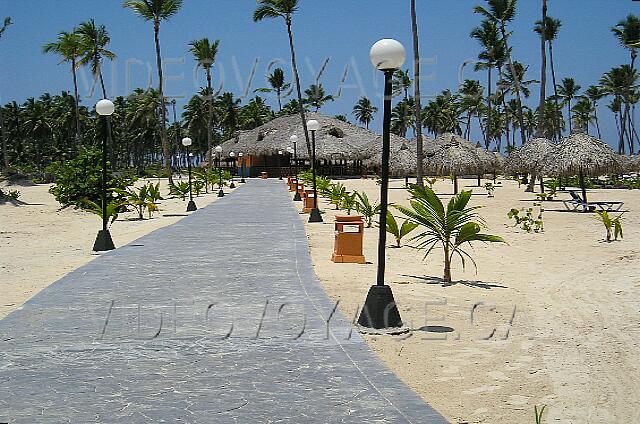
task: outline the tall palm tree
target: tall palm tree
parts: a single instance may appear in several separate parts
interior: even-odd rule
[[[290,83],[286,83],[284,72],[281,68],[276,68],[271,74],[267,76],[267,80],[272,88],[261,88],[254,90],[257,92],[263,92],[268,93],[275,92],[276,94],[279,108],[279,112],[282,112],[282,96],[283,92],[289,89],[291,85]]]
[[[102,68],[103,57],[111,60],[115,59],[116,55],[105,47],[111,42],[108,32],[104,25],[97,25],[92,18],[89,21],[81,23],[75,32],[80,36],[81,52],[77,65],[78,67],[88,65],[90,66],[94,78],[99,79],[102,90],[103,98],[107,99],[107,95],[101,68]]]
[[[562,102],[568,106],[568,112],[569,132],[572,133],[572,100],[578,98],[585,98],[579,94],[581,86],[577,84],[573,78],[564,78],[561,84],[557,88],[558,95],[557,96]]]
[[[242,125],[244,129],[253,129],[263,125],[274,117],[273,113],[270,107],[266,103],[262,97],[257,96],[241,109],[240,114],[242,121]]]
[[[460,99],[460,106],[462,111],[467,113],[466,124],[465,130],[462,136],[466,139],[470,139],[471,121],[473,117],[479,114],[483,99],[483,88],[478,80],[465,80],[459,87],[458,92]]]
[[[311,156],[311,145],[309,137],[300,81],[296,60],[296,56],[292,28],[292,16],[298,10],[299,4],[299,0],[257,0],[258,6],[253,15],[253,21],[258,22],[268,18],[282,18],[286,24],[291,55],[292,68],[296,85],[298,105],[309,156]]]
[[[538,112],[538,116],[543,116],[546,99],[546,91],[547,75],[546,71],[547,65],[546,42],[546,31],[545,24],[547,20],[547,11],[548,9],[547,0],[542,0],[542,17],[539,34],[541,41],[541,71],[540,88]],[[544,123],[542,119],[540,119],[537,128],[536,133],[537,137],[543,137],[544,129]]]
[[[166,100],[164,96],[163,85],[163,77],[161,53],[159,36],[160,24],[162,20],[167,20],[178,12],[182,5],[182,0],[128,0],[123,3],[123,7],[132,9],[134,13],[138,15],[146,21],[152,21],[153,23],[157,68],[159,83],[158,93],[161,101],[160,112],[161,110],[161,141],[164,159],[165,174],[169,177],[169,183],[173,183],[171,171],[171,154],[169,141],[167,136],[166,125],[167,120],[166,113]]]
[[[478,41],[484,49],[478,56],[479,61],[475,64],[475,70],[478,71],[486,69],[488,74],[488,81],[487,86],[488,90],[487,99],[487,127],[491,129],[492,109],[491,99],[492,89],[492,70],[502,66],[506,54],[503,41],[500,37],[500,34],[497,26],[494,22],[484,19],[480,26],[471,31],[470,36]],[[488,149],[492,140],[490,131],[485,131],[485,147]]]
[[[0,39],[4,33],[9,26],[13,24],[13,23],[10,17],[5,17],[2,27],[0,27]]]
[[[307,104],[315,108],[315,112],[318,112],[319,110],[326,102],[335,100],[332,95],[326,95],[325,91],[322,84],[312,84],[309,88],[305,90],[306,97],[303,101]]]
[[[71,66],[71,70],[73,81],[74,90],[76,143],[76,149],[81,145],[80,136],[80,127],[79,104],[77,77],[77,63],[81,53],[81,36],[75,32],[60,32],[56,42],[45,44],[43,47],[43,53],[53,53],[61,57],[61,62],[69,62]]]
[[[597,131],[599,140],[602,138],[600,129],[599,124],[597,110],[598,105],[598,101],[602,99],[606,94],[601,86],[592,85],[585,90],[584,94],[591,102],[593,106],[594,117],[594,121]]]
[[[420,65],[419,38],[417,21],[416,0],[410,0],[410,10],[412,26],[413,51],[414,55],[414,96],[415,108],[414,108],[416,127],[416,157],[417,161],[416,182],[419,187],[424,187],[423,176],[423,166],[424,158],[422,132],[422,111],[421,100],[420,77]]]
[[[507,31],[507,24],[515,18],[517,0],[487,0],[488,8],[477,6],[474,8],[474,12],[482,15],[487,19],[495,23],[500,31],[506,52],[506,56],[512,75],[517,76],[518,74],[515,68],[508,40],[511,33]],[[526,133],[523,118],[523,107],[520,93],[521,91],[520,83],[516,77],[515,81],[516,99],[518,103],[518,118],[521,134],[521,141],[524,145],[526,141]]]
[[[353,113],[356,118],[360,123],[364,124],[367,129],[369,128],[369,125],[374,118],[374,115],[378,110],[367,97],[362,97],[353,108]]]
[[[2,128],[2,142],[3,160],[5,169],[8,170],[10,165],[9,160],[7,142],[7,136],[5,126],[4,117],[2,112],[2,108],[0,106],[0,125]],[[0,39],[8,27],[13,23],[10,17],[5,17],[2,27],[0,27]]]
[[[392,84],[393,88],[393,95],[398,96],[402,94],[404,95],[404,100],[408,100],[408,91],[411,87],[413,82],[412,81],[408,70],[405,71],[400,69],[394,72]]]
[[[557,38],[560,29],[562,25],[561,20],[553,18],[547,15],[544,21],[538,21],[535,23],[534,30],[538,34],[545,39],[548,45],[549,53],[549,60],[552,80],[552,84],[554,89],[554,100],[556,103],[556,109],[559,109],[558,99],[557,84],[553,51],[553,43]],[[563,125],[556,124],[555,127],[559,128]],[[558,133],[554,138],[561,136]],[[544,30],[544,36],[542,35]]]
[[[613,68],[600,79],[600,84],[606,94],[614,96],[614,101],[615,109],[610,107],[611,110],[618,114],[616,118],[618,123],[619,135],[619,142],[618,149],[620,154],[624,154],[625,150],[626,118],[623,110],[622,105],[629,102],[629,93],[633,92],[637,89],[638,73],[627,64]],[[629,144],[630,152],[633,151],[633,139],[627,136],[627,141]]]
[[[401,137],[405,137],[409,129],[413,129],[415,123],[413,110],[414,106],[413,99],[409,97],[409,99],[400,101],[392,110],[391,119],[391,132]]]
[[[213,95],[211,70],[216,58],[220,41],[216,40],[211,43],[208,38],[203,38],[198,40],[194,41],[189,44],[191,53],[193,54],[199,66],[203,67],[205,71],[207,83],[207,99],[208,109],[207,132],[207,159],[209,169],[212,169],[213,165],[212,156],[212,144],[211,123],[213,119]]]
[[[593,103],[587,98],[581,98],[573,107],[573,119],[575,127],[578,129],[584,130],[588,135],[589,131],[589,125],[594,124],[595,122],[595,114],[594,116],[595,109]]]

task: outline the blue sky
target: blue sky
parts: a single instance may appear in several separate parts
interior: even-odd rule
[[[66,65],[59,65],[56,57],[40,53],[42,45],[55,39],[59,31],[70,30],[77,24],[90,18],[108,27],[112,41],[110,47],[118,56],[117,60],[104,66],[108,96],[126,95],[133,88],[157,85],[152,26],[121,7],[120,0],[0,0],[1,15],[11,16],[14,22],[0,41],[0,54],[3,64],[0,70],[0,102],[21,101],[47,91],[54,93],[72,89],[70,72]],[[293,19],[303,89],[312,83],[325,60],[330,59],[321,80],[328,92],[339,97],[321,110],[325,114],[345,114],[352,120],[351,110],[358,98],[365,95],[380,103],[381,75],[373,71],[368,58],[369,47],[380,38],[395,38],[404,43],[410,55],[411,39],[408,0],[302,0],[300,10]],[[289,52],[284,23],[280,20],[253,22],[251,18],[255,5],[255,0],[185,0],[182,10],[170,21],[162,23],[160,37],[167,79],[165,93],[176,97],[180,106],[204,84],[204,76],[195,74],[194,61],[187,49],[190,41],[203,37],[221,40],[218,64],[214,71],[214,83],[239,96],[251,97],[255,88],[268,86],[264,78],[271,64],[280,62],[289,77]],[[549,0],[549,15],[562,19],[563,23],[555,48],[557,78],[572,77],[584,88],[597,82],[601,75],[612,67],[629,61],[629,54],[619,46],[609,29],[629,13],[640,14],[640,3],[629,0]],[[423,91],[426,96],[447,89],[454,89],[459,85],[461,64],[477,57],[479,46],[468,34],[482,19],[471,11],[482,0],[417,0],[423,63]],[[520,0],[518,14],[511,28],[514,59],[530,65],[528,78],[539,79],[539,40],[532,30],[533,23],[540,17],[540,0]],[[604,104],[599,110],[604,139],[614,146],[616,136],[612,116]],[[93,104],[98,98],[97,91],[90,96],[91,74],[87,69],[80,74],[80,95],[84,104]],[[474,74],[468,66],[463,77],[486,81],[486,73]],[[531,103],[537,102],[537,88],[533,88]],[[379,131],[381,119],[377,119],[372,128]],[[275,97],[267,99],[275,109]],[[405,66],[413,66],[410,59]]]

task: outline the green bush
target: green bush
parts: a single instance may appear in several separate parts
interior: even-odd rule
[[[372,226],[373,221],[373,217],[380,213],[381,205],[378,203],[372,204],[369,199],[366,193],[362,192],[362,193],[356,191],[357,200],[356,201],[356,208],[357,212],[361,214],[364,218],[368,228]]]
[[[69,160],[57,167],[55,177],[55,182],[49,191],[59,203],[65,206],[70,205],[75,205],[79,207],[87,207],[87,203],[82,199],[87,199],[95,203],[101,203],[102,159],[100,150],[96,148],[83,148],[75,159]],[[124,190],[135,182],[135,178],[129,177],[114,177],[108,168],[107,173],[107,188]]]
[[[189,183],[187,182],[183,181],[178,183],[170,184],[169,187],[170,195],[177,197],[179,197],[184,201],[189,194]]]
[[[152,213],[158,211],[158,201],[163,199],[160,194],[159,183],[155,184],[149,183],[139,188],[133,188],[131,187],[124,190],[116,188],[112,190],[120,195],[124,200],[124,204],[135,208],[138,213],[140,221],[144,219],[144,211],[148,211],[149,218],[151,218]]]

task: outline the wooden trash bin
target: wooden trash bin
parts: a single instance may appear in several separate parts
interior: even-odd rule
[[[334,251],[331,260],[336,263],[352,263],[365,264],[366,262],[363,253],[364,222],[361,215],[350,215],[346,216],[335,216],[335,238]]]
[[[314,200],[315,194],[313,190],[305,190],[301,192],[301,193],[303,200],[303,212],[306,213],[310,213],[314,206]]]
[[[305,188],[304,184],[300,182],[297,182],[297,190],[300,194],[302,196],[304,192]]]
[[[292,177],[289,177],[287,183],[289,187],[289,191],[293,192],[294,191],[296,190],[297,181],[298,180]]]
[[[261,171],[261,179],[268,179],[268,173],[263,171],[262,173]]]

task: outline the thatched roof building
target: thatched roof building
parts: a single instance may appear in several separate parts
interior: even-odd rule
[[[506,163],[506,167],[510,172],[519,173],[538,173],[545,166],[545,158],[550,154],[554,153],[557,146],[549,140],[544,138],[535,138],[528,141],[523,145],[509,154]]]
[[[428,171],[437,173],[442,175],[449,174],[457,175],[470,174],[478,172],[484,168],[483,161],[478,155],[478,151],[475,145],[456,134],[446,133],[437,137],[434,141],[433,146],[426,155],[425,165]]]
[[[547,154],[543,161],[542,166],[543,171],[550,175],[569,176],[580,175],[593,175],[595,176],[620,169],[620,163],[618,158],[614,151],[606,144],[600,140],[594,137],[584,133],[576,133],[564,138],[557,146],[557,147]]]

